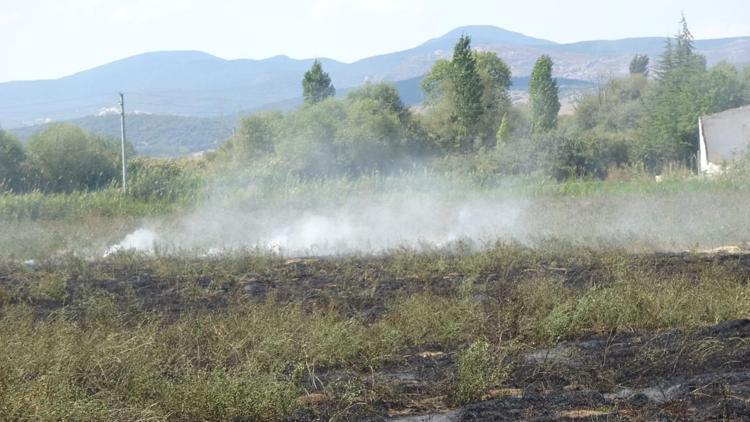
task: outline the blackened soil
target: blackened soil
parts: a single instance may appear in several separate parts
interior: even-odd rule
[[[384,369],[380,377],[391,377],[395,394],[392,402],[383,404],[384,414],[370,420],[427,421],[563,420],[750,420],[750,319],[726,322],[694,332],[671,331],[618,333],[562,343],[553,348],[527,351],[512,358],[513,374],[503,385],[489,392],[485,401],[451,408],[448,395],[430,397],[430,389],[442,382],[449,382],[454,367],[450,354],[419,360],[418,355],[407,364]],[[425,412],[425,403],[445,410],[438,412]],[[421,391],[418,401],[409,397],[411,391]]]

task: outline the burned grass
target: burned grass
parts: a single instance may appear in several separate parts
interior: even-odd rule
[[[212,258],[168,257],[151,258],[125,253],[92,262],[68,256],[34,264],[0,263],[0,415],[4,419],[116,419],[120,420],[277,419],[381,419],[420,416],[460,420],[637,419],[742,419],[750,415],[750,332],[750,256],[695,254],[632,255],[617,251],[596,251],[551,245],[547,250],[510,245],[497,245],[479,253],[459,249],[416,252],[403,250],[376,256],[356,256],[289,260],[271,255],[244,253]]]

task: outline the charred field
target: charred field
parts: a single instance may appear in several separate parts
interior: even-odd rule
[[[219,257],[149,256],[126,252],[95,260],[64,256],[27,264],[10,261],[0,263],[0,412],[2,419],[231,420],[664,420],[747,419],[750,407],[750,254],[635,254],[619,250],[589,249],[551,242],[544,248],[501,243],[480,251],[455,247],[420,251],[398,249],[378,254],[289,259],[272,254],[237,252]]]

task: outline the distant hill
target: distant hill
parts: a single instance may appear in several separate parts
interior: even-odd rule
[[[126,108],[131,111],[199,117],[215,117],[228,116],[294,100],[300,96],[302,75],[312,63],[312,59],[293,59],[282,55],[260,60],[227,60],[199,51],[167,51],[146,53],[120,60],[55,80],[23,81],[0,83],[0,125],[10,128],[52,120],[61,120],[96,114],[117,104],[117,92],[126,92]],[[495,52],[507,62],[516,77],[528,76],[535,60],[542,54],[550,54],[555,61],[555,75],[560,78],[594,81],[602,77],[626,72],[629,60],[634,53],[648,54],[654,58],[663,50],[664,38],[638,38],[610,41],[588,41],[569,44],[561,44],[490,26],[468,26],[459,28],[407,50],[366,58],[349,64],[325,58],[320,59],[339,90],[359,85],[367,81],[388,80],[396,82],[422,77],[436,60],[450,57],[454,43],[461,34],[470,34],[474,48]],[[698,51],[707,56],[709,63],[725,60],[734,63],[748,63],[750,55],[750,37],[698,40],[695,44]]]
[[[144,155],[170,157],[179,156],[215,148],[222,142],[230,137],[232,133],[233,121],[228,119],[214,118],[205,118],[165,115],[127,114],[127,135],[139,155]],[[101,116],[89,116],[68,121],[100,136],[110,136],[119,139],[120,135],[120,120],[119,115],[110,114]],[[10,129],[8,130],[24,142],[34,133],[44,128],[45,124]]]
[[[242,115],[251,114],[247,111],[228,116],[213,118],[132,113],[127,115],[127,135],[139,155],[174,157],[216,148],[219,144],[229,138]],[[66,121],[86,129],[95,134],[120,138],[120,124],[119,115],[111,113],[66,120]],[[398,81],[394,83],[405,105],[413,106],[422,102],[425,97],[420,85],[423,76]],[[36,132],[48,125],[43,123],[9,129],[8,130],[24,142]],[[586,81],[558,78],[558,83],[563,93],[590,87],[590,83]],[[288,111],[302,104],[302,97],[297,97],[268,105],[263,108]],[[512,89],[519,96],[528,89],[529,77],[514,77]],[[345,96],[352,88],[338,90],[337,96]]]

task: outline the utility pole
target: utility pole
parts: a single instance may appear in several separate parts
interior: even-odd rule
[[[124,97],[124,93],[119,93],[120,98],[120,102],[121,114],[120,112],[121,120],[121,145],[122,167],[122,188],[123,192],[126,192],[126,166],[125,143],[125,120]]]

